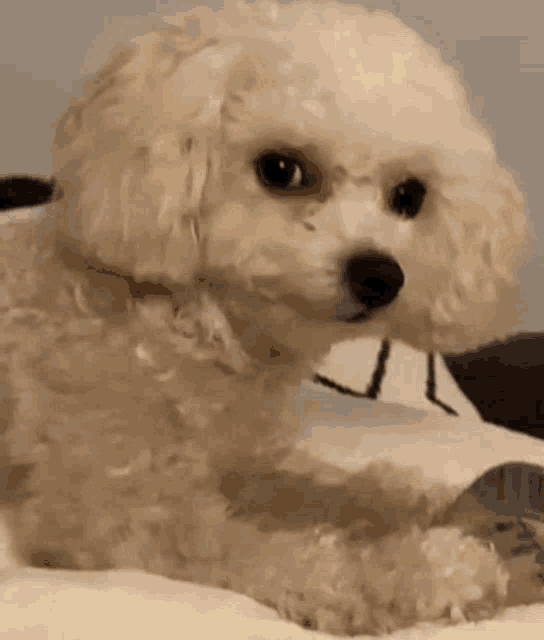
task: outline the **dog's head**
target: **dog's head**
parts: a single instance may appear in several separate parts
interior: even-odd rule
[[[335,3],[300,2],[286,6],[265,2],[254,5],[228,4],[223,12],[201,9],[169,17],[155,31],[136,38],[130,47],[124,48],[87,85],[82,99],[73,103],[59,122],[54,147],[54,170],[65,198],[51,207],[49,215],[64,243],[138,279],[172,286],[201,284],[223,286],[223,296],[246,296],[331,331],[341,326],[343,335],[380,331],[420,348],[458,351],[505,335],[517,319],[517,270],[526,241],[524,202],[509,173],[498,165],[491,139],[472,116],[456,73],[442,62],[437,52],[393,15]]]

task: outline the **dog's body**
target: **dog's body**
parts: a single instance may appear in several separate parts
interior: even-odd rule
[[[392,470],[379,465],[353,477],[337,469],[309,461],[293,447],[299,428],[295,399],[300,383],[335,342],[360,335],[388,336],[424,350],[459,351],[507,334],[516,313],[516,268],[525,238],[524,203],[509,175],[497,165],[492,143],[470,114],[453,72],[413,33],[392,16],[334,4],[300,3],[287,7],[238,5],[216,14],[206,9],[170,19],[170,28],[141,37],[135,48],[122,50],[59,121],[54,152],[55,176],[64,194],[40,222],[3,228],[2,258],[4,267],[2,337],[12,399],[12,418],[5,435],[12,463],[35,464],[28,483],[32,494],[17,513],[17,554],[26,563],[77,568],[138,567],[173,577],[228,587],[275,606],[284,616],[315,628],[340,634],[385,631],[426,619],[484,617],[506,601],[508,575],[494,549],[454,528],[429,528],[442,505],[433,503]]]

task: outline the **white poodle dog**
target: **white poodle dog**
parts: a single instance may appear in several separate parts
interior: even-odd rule
[[[506,335],[516,321],[519,298],[516,276],[526,245],[524,202],[509,173],[499,166],[490,137],[472,116],[456,73],[442,62],[438,53],[393,15],[330,2],[230,4],[219,12],[205,7],[171,17],[118,51],[59,120],[54,145],[54,175],[61,195],[41,221],[2,228],[2,353],[11,391],[11,418],[4,438],[12,464],[29,464],[28,497],[16,511],[16,546],[20,562],[39,566],[91,569],[135,567],[176,578],[226,587],[252,596],[307,627],[340,634],[380,633],[426,620],[480,619],[508,602],[509,569],[492,545],[453,527],[437,526],[443,504],[422,493],[412,474],[379,463],[354,476],[306,458],[294,445],[300,428],[295,399],[300,384],[335,342],[360,336],[385,336],[423,350],[460,351]]]

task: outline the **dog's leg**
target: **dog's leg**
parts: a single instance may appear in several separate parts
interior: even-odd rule
[[[416,494],[410,484],[402,484],[402,472],[388,488],[376,467],[343,479],[344,472],[310,462],[315,468],[309,475],[272,469],[256,473],[231,473],[221,489],[232,501],[233,516],[226,522],[221,535],[222,561],[211,582],[249,595],[277,609],[281,616],[307,627],[334,634],[385,633],[425,620],[457,622],[491,617],[504,602],[507,594],[508,574],[493,546],[473,537],[465,537],[459,527],[430,527],[434,507],[423,494]]]

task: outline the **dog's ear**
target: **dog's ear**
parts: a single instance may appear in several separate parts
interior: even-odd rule
[[[482,165],[480,181],[471,189],[469,201],[465,194],[466,187],[462,186],[457,194],[454,187],[447,194],[453,213],[447,217],[451,263],[448,282],[442,282],[440,294],[435,302],[432,318],[437,348],[446,353],[459,353],[506,337],[518,331],[522,316],[527,306],[523,299],[517,271],[530,259],[534,229],[526,213],[526,202],[512,175],[493,159],[487,165]]]
[[[53,149],[54,173],[64,192],[64,199],[48,209],[48,220],[54,224],[59,238],[80,254],[97,257],[104,263],[118,267],[139,279],[180,283],[188,282],[199,258],[198,222],[203,191],[210,170],[212,151],[220,133],[221,109],[225,99],[229,74],[242,52],[242,46],[236,42],[226,44],[171,26],[167,32],[155,32],[136,38],[136,46],[120,49],[110,64],[85,85],[83,98],[73,102],[58,122]]]

